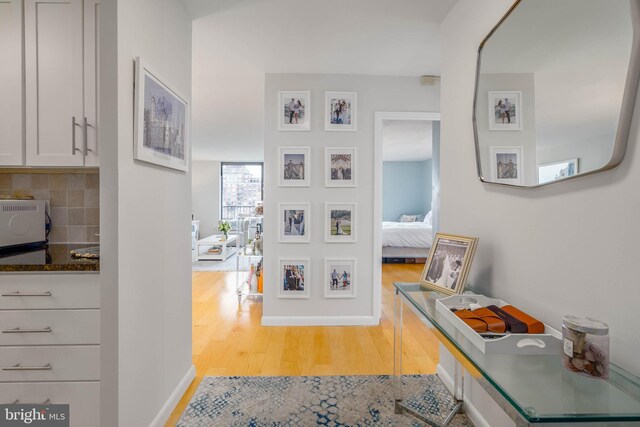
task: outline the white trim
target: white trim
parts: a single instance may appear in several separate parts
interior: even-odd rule
[[[382,311],[381,293],[382,279],[382,238],[381,234],[382,212],[382,142],[383,120],[410,120],[441,121],[441,114],[438,112],[375,112],[374,163],[374,190],[373,245],[373,303],[373,316],[376,320],[375,325],[379,323]]]
[[[195,378],[196,374],[196,370],[194,365],[192,364],[184,376],[180,381],[163,406],[150,424],[150,427],[162,427],[166,422],[177,405],[184,394]]]
[[[262,316],[262,326],[374,326],[379,323],[375,316],[334,316],[322,317],[300,316]]]

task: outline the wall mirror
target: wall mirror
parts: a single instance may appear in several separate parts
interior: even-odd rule
[[[481,43],[479,51],[474,104],[474,125],[478,173],[481,181],[513,186],[536,187],[613,168],[622,160],[626,148],[640,71],[639,38],[640,0],[521,0],[516,2],[507,14]]]

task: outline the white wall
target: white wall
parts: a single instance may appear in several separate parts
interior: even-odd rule
[[[418,77],[390,77],[326,74],[267,74],[265,84],[265,231],[265,286],[263,323],[278,321],[287,324],[343,324],[349,322],[370,322],[373,318],[373,275],[373,227],[381,226],[373,223],[373,167],[374,111],[438,112],[439,87],[421,87]],[[277,127],[277,94],[279,90],[311,90],[311,132],[278,132]],[[357,297],[353,299],[325,299],[323,289],[323,264],[325,257],[357,257]],[[311,146],[311,188],[278,188],[278,147]],[[357,244],[324,244],[324,202],[344,203],[357,202]],[[324,188],[324,148],[328,146],[357,147],[357,188]],[[311,296],[308,300],[277,299],[279,257],[307,257],[311,259],[311,276],[308,280]],[[278,202],[311,203],[310,244],[278,244]],[[357,132],[325,132],[324,127],[324,103],[325,91],[357,91]]]
[[[101,194],[102,218],[102,331],[103,335],[102,372],[102,426],[133,427],[162,424],[173,408],[163,406],[186,377],[187,386],[191,375],[191,283],[190,258],[191,174],[133,161],[133,83],[134,57],[140,56],[189,99],[191,92],[191,21],[179,0],[122,0],[101,3],[101,90],[102,156],[101,177],[104,190]]]
[[[443,23],[442,137],[441,148],[441,231],[479,237],[480,241],[468,282],[486,293],[507,300],[558,329],[564,314],[588,315],[608,323],[611,331],[611,360],[638,375],[640,371],[637,356],[640,352],[637,327],[640,322],[640,314],[635,303],[640,266],[636,257],[640,250],[640,229],[632,213],[640,210],[640,195],[637,190],[640,174],[639,128],[640,108],[635,113],[627,155],[620,166],[611,171],[538,189],[527,190],[506,188],[480,183],[476,175],[472,121],[470,105],[473,100],[475,64],[479,43],[512,4],[512,0],[460,0]]]
[[[220,162],[214,161],[194,161],[192,164],[192,212],[195,216],[195,220],[200,220],[200,234],[201,238],[218,233],[217,226],[220,215],[220,166]]]

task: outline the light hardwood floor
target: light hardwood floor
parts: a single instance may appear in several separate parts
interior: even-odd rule
[[[382,317],[380,325],[369,327],[261,327],[262,303],[258,300],[245,300],[242,305],[238,305],[235,293],[235,273],[207,272],[193,272],[193,362],[196,368],[197,376],[177,406],[165,426],[174,426],[191,399],[203,376],[302,376],[325,375],[368,375],[393,374],[393,281],[418,281],[423,265],[409,264],[384,264],[383,268]],[[410,310],[405,310],[403,337],[403,369],[405,374],[434,374],[438,360],[438,339]]]

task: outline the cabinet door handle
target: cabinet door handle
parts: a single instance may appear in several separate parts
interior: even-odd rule
[[[48,327],[40,329],[23,329],[19,327],[17,327],[13,329],[8,329],[2,330],[2,333],[51,333],[52,331],[51,327]]]
[[[52,367],[50,363],[47,364],[43,366],[22,366],[19,364],[13,365],[15,366],[3,367],[2,370],[5,371],[33,371],[48,370],[52,370]]]
[[[87,123],[89,122],[88,121],[86,117],[84,117],[83,128],[84,126],[84,134],[83,139],[84,137],[83,143],[84,151],[84,155],[87,156],[89,151],[90,152],[95,153],[95,151],[89,148],[88,147],[88,128],[93,126]]]
[[[74,155],[78,151],[82,152],[82,150],[76,147],[76,134],[75,130],[76,126],[79,127],[83,127],[78,123],[76,122],[76,118],[74,115],[72,118],[72,153],[70,154]]]
[[[25,293],[18,291],[14,291],[16,292],[11,292],[2,294],[1,296],[4,297],[48,297],[52,296],[52,295],[51,291],[47,291],[39,293],[35,292],[36,293],[31,293],[27,292]]]

